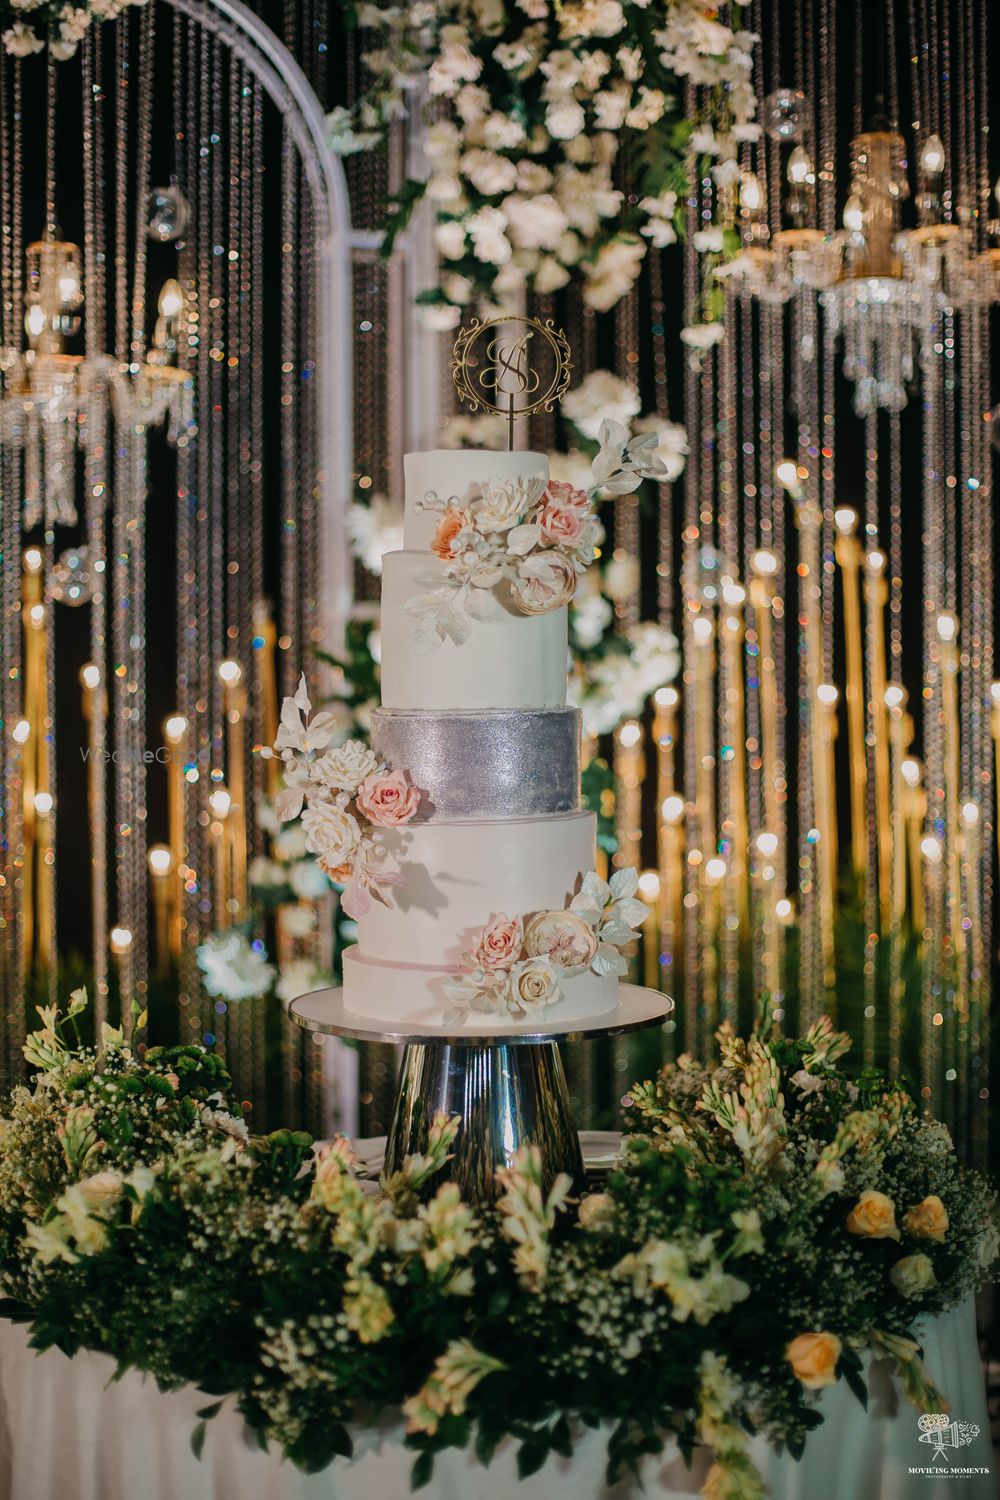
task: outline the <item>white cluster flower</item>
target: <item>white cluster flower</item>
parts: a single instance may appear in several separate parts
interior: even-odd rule
[[[757,136],[752,70],[755,37],[718,20],[693,0],[669,0],[661,25],[639,27],[621,0],[525,0],[515,11],[496,0],[445,0],[439,7],[420,3],[365,8],[381,40],[365,57],[373,87],[350,112],[340,107],[330,117],[331,140],[341,154],[367,148],[402,114],[418,81],[448,106],[449,115],[425,123],[421,142],[427,162],[426,194],[439,216],[438,251],[445,261],[463,262],[461,276],[439,274],[438,297],[418,304],[422,321],[440,330],[456,326],[461,308],[487,298],[501,308],[528,288],[549,295],[578,275],[588,305],[607,311],[633,287],[648,248],[662,249],[676,241],[677,186],[684,176],[669,136],[674,120],[674,94],[663,85],[663,67],[706,88],[705,110],[694,122],[693,150],[708,153],[725,212],[741,144]],[[611,180],[621,135],[664,132],[663,174],[621,227],[623,199]],[[517,107],[512,106],[509,80],[517,80]]]

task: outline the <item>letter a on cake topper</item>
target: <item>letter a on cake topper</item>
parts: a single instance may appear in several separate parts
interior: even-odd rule
[[[515,418],[553,409],[568,388],[572,368],[569,344],[562,330],[555,328],[553,321],[508,315],[482,321],[475,319],[461,328],[454,344],[451,371],[459,399],[474,412],[481,410],[501,415],[507,420],[507,448],[512,450]]]

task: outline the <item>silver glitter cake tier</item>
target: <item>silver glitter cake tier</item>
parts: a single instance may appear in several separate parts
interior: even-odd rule
[[[423,795],[416,821],[466,821],[541,816],[576,811],[580,804],[580,717],[577,709],[505,710],[447,713],[379,708],[372,713],[372,746],[393,769],[406,770]]]

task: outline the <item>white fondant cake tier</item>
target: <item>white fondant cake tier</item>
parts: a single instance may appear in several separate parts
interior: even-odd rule
[[[548,461],[545,455],[532,452],[515,452],[484,450],[435,450],[404,455],[405,501],[404,526],[404,547],[409,550],[429,550],[438,520],[437,514],[416,508],[428,492],[434,492],[442,500],[454,499],[460,507],[469,497],[473,487],[495,479],[527,478],[537,475],[548,477]]]
[[[420,575],[443,568],[432,553],[396,550],[383,557],[381,630],[383,707],[395,709],[455,710],[564,707],[566,700],[567,664],[567,609],[563,607],[543,615],[527,616],[505,606],[497,593],[490,593],[491,618],[474,621],[468,639],[460,646],[447,639],[437,649],[423,655],[414,648],[415,619],[405,611],[406,602],[427,589],[416,581]]]
[[[344,952],[344,1005],[351,1014],[380,1026],[398,1024],[433,1027],[446,1025],[455,1008],[443,987],[443,981],[456,971],[366,959],[356,946]],[[615,1010],[619,980],[613,976],[600,976],[587,971],[560,979],[560,999],[536,1014],[540,1028],[567,1026]],[[499,1034],[514,1026],[523,1026],[526,1016],[490,1016],[491,1027]],[[476,1012],[477,1021],[485,1019]]]
[[[467,955],[487,921],[496,914],[523,917],[542,909],[562,910],[577,889],[584,874],[595,867],[596,819],[589,811],[551,817],[483,822],[413,824],[385,832],[386,869],[403,875],[404,883],[389,888],[390,905],[375,902],[358,923],[358,948],[365,958],[433,968],[468,967]]]

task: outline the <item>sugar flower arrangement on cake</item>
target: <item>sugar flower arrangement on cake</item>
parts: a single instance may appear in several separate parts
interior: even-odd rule
[[[401,876],[383,869],[382,830],[398,827],[411,821],[420,806],[420,793],[403,770],[389,768],[369,746],[356,739],[331,747],[339,726],[338,715],[322,710],[311,716],[312,707],[303,673],[296,694],[283,700],[280,726],[273,750],[261,750],[265,759],[277,754],[282,761],[285,786],[275,799],[275,816],[283,823],[301,816],[308,851],[316,856],[318,865],[334,880],[345,885],[341,901],[346,915],[357,920],[371,908],[372,897],[388,905],[385,887],[401,883]]]
[[[599,495],[632,493],[644,479],[664,480],[668,470],[658,454],[659,438],[654,431],[631,437],[618,421],[604,420],[599,429],[600,448],[591,465],[593,484],[588,490],[541,477],[485,478],[467,499],[443,498],[429,491],[419,508],[440,514],[431,548],[445,567],[419,575],[416,582],[427,591],[411,598],[405,608],[418,622],[414,637],[417,649],[426,655],[449,639],[459,646],[469,638],[474,620],[490,618],[496,608],[495,591],[504,589],[504,600],[524,615],[541,615],[568,604],[575,595],[578,580],[594,559],[596,545],[603,533],[592,505]]]
[[[567,909],[538,911],[528,919],[497,914],[484,926],[468,956],[472,969],[444,980],[443,987],[459,1013],[471,1011],[526,1017],[540,1014],[561,998],[560,981],[589,971],[602,976],[627,974],[627,961],[623,952],[650,911],[635,895],[639,881],[636,870],[629,868],[617,871],[608,883],[589,871]]]

